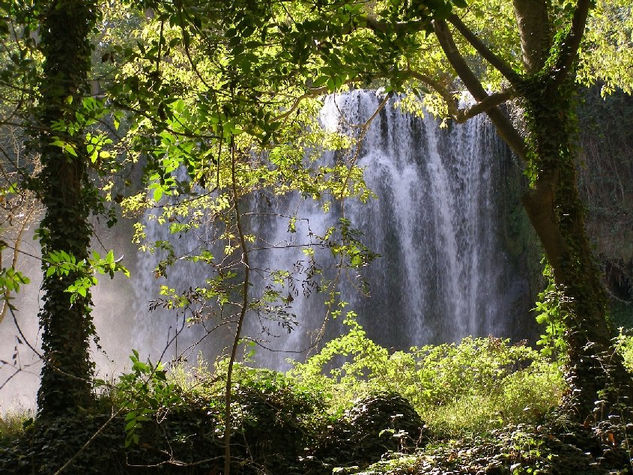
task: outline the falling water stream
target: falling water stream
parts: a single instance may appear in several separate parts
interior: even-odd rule
[[[505,249],[506,224],[502,215],[509,198],[499,191],[505,189],[503,172],[513,166],[512,158],[484,116],[462,125],[443,128],[428,114],[424,119],[402,113],[392,99],[373,121],[361,143],[356,164],[364,170],[365,183],[377,196],[365,204],[353,198],[334,205],[327,213],[322,210],[321,203],[296,195],[290,198],[258,197],[249,204],[257,217],[249,220],[249,231],[272,248],[251,253],[251,266],[262,271],[287,270],[298,279],[290,311],[298,318],[298,326],[292,333],[253,314],[247,316],[246,332],[271,351],[258,349],[257,362],[273,368],[286,368],[285,358],[302,358],[323,326],[325,297],[302,285],[308,266],[300,244],[308,242],[313,235],[321,235],[343,215],[363,234],[362,241],[380,257],[361,271],[368,284],[369,296],[358,291],[358,281],[347,275],[338,284],[341,300],[347,301],[371,337],[384,346],[395,348],[457,340],[467,335],[525,337],[517,321],[526,316],[530,305],[529,276],[521,270],[521,263]],[[321,125],[329,131],[350,132],[355,124],[363,124],[375,113],[382,99],[376,92],[359,90],[326,98],[320,116]],[[171,272],[170,281],[190,282],[196,278],[187,266]],[[156,341],[156,333],[169,325],[157,325],[154,314],[152,328],[138,332],[140,338]],[[329,251],[316,249],[317,260],[325,268],[334,267]],[[256,276],[250,293],[255,297],[261,295],[267,283]],[[157,261],[151,256],[143,256],[140,263],[146,276]],[[138,302],[145,302],[156,289],[138,286]],[[217,340],[211,339],[200,348],[211,354],[219,352]],[[329,322],[325,336],[331,336],[341,330],[340,322]],[[298,216],[295,232],[288,232],[289,215]],[[162,230],[154,228],[152,239],[163,239]],[[336,154],[329,152],[321,160],[336,161]]]
[[[477,117],[464,124],[441,128],[436,120],[428,115],[424,119],[400,112],[392,99],[373,121],[360,146],[357,163],[364,171],[365,182],[377,197],[364,204],[353,198],[333,205],[326,214],[319,203],[296,195],[272,202],[253,200],[252,208],[272,207],[267,215],[298,216],[296,232],[288,233],[288,218],[252,218],[248,223],[251,231],[276,248],[252,253],[251,264],[255,269],[287,269],[300,279],[306,271],[305,257],[300,248],[277,248],[309,241],[310,233],[321,234],[343,216],[363,233],[362,241],[380,257],[361,270],[369,290],[369,297],[357,291],[358,281],[341,277],[338,287],[341,299],[347,301],[372,339],[390,348],[458,340],[467,335],[525,338],[525,321],[533,298],[529,273],[525,271],[525,252],[509,251],[508,236],[513,234],[507,212],[519,207],[517,166],[485,117]],[[106,308],[95,308],[97,327],[106,351],[125,345],[135,347],[155,359],[160,355],[168,339],[182,323],[169,311],[147,312],[147,302],[155,298],[161,281],[152,275],[158,256],[138,253],[131,281],[126,284],[126,298],[108,298]],[[261,321],[254,315],[248,315],[247,333],[272,350],[291,350],[299,353],[258,349],[257,360],[260,364],[283,370],[286,357],[301,359],[324,321],[324,295],[297,286],[290,311],[298,317],[298,327],[289,334],[285,328]],[[376,111],[382,99],[375,91],[357,91],[326,97],[320,116],[321,125],[329,131],[347,131],[351,124],[362,124]],[[194,285],[203,279],[195,266],[181,265],[170,270],[168,285],[178,288]],[[210,357],[220,352],[226,340],[210,337],[197,348]],[[179,336],[179,351],[198,339],[202,333],[194,326]],[[148,226],[148,239],[166,239],[166,231],[158,225]],[[176,245],[181,251],[196,245],[185,236]],[[317,258],[328,268],[328,249],[317,250]],[[341,330],[340,322],[328,323],[326,337]],[[260,295],[266,284],[256,280],[250,292]],[[127,334],[123,339],[117,329],[123,326]],[[336,160],[336,154],[331,153],[322,160]],[[112,321],[125,316],[125,325]],[[170,357],[177,353],[173,348],[165,356]],[[514,188],[515,192],[509,197],[507,190]]]

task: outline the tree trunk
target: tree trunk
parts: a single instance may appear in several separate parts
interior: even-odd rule
[[[36,3],[41,17],[41,49],[45,59],[41,84],[40,127],[44,130],[39,137],[42,167],[40,191],[46,211],[40,225],[39,234],[43,259],[43,306],[39,313],[44,361],[38,398],[39,414],[43,417],[57,417],[89,405],[92,399],[91,382],[93,367],[89,355],[89,343],[93,330],[90,293],[71,302],[71,294],[65,290],[83,275],[74,270],[65,275],[58,273],[47,275],[50,264],[46,258],[55,252],[63,251],[75,258],[77,262],[87,258],[92,228],[88,221],[90,209],[86,184],[86,169],[87,159],[81,131],[72,128],[87,80],[91,51],[88,37],[95,20],[95,2],[88,0],[43,0]],[[68,148],[58,144],[66,143]]]
[[[531,145],[531,154],[528,159],[534,185],[523,198],[524,206],[544,248],[547,258],[553,269],[556,283],[566,298],[561,302],[569,354],[567,377],[571,390],[567,402],[582,421],[592,414],[599,418],[608,415],[617,403],[628,402],[631,395],[630,377],[624,368],[621,356],[615,352],[611,341],[612,332],[605,318],[607,301],[599,269],[593,258],[585,229],[584,209],[577,192],[574,105],[573,84],[557,85],[554,81],[542,79],[526,90],[525,106],[529,119],[527,124],[528,140]]]

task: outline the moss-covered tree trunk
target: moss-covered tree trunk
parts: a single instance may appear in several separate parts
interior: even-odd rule
[[[567,375],[571,390],[567,404],[581,420],[593,414],[603,418],[620,402],[630,403],[631,381],[611,341],[612,334],[606,319],[606,297],[599,269],[593,258],[585,229],[583,205],[578,197],[576,172],[575,67],[588,13],[591,6],[591,0],[578,0],[568,22],[562,26],[550,14],[551,3],[547,0],[513,0],[517,30],[521,43],[523,69],[513,67],[488,48],[484,42],[454,14],[447,19],[481,57],[505,78],[523,114],[519,128],[499,110],[475,73],[461,54],[446,23],[442,21],[435,21],[435,32],[445,55],[462,81],[495,125],[500,135],[523,161],[531,178],[531,185],[524,197],[524,206],[542,244],[548,260],[553,269],[556,283],[564,296],[562,305],[569,355]]]
[[[590,6],[589,0],[579,0],[569,26],[569,30],[563,40],[552,38],[553,27],[548,2],[541,0],[513,0],[521,41],[523,61],[527,74],[516,83],[524,112],[526,151],[526,164],[533,183],[522,201],[542,244],[548,260],[553,269],[556,283],[566,298],[561,303],[569,355],[567,377],[572,391],[567,401],[579,417],[585,419],[595,409],[609,412],[620,399],[630,397],[630,379],[623,366],[621,357],[615,351],[611,341],[612,333],[606,318],[606,296],[599,269],[593,257],[585,228],[584,207],[578,196],[576,166],[577,127],[575,118],[576,100],[575,71],[577,52]]]
[[[584,207],[578,195],[575,156],[576,129],[573,85],[565,81],[562,85],[548,77],[528,84],[524,92],[527,122],[526,127],[529,146],[528,165],[533,176],[533,186],[524,197],[524,205],[554,272],[555,281],[565,297],[562,306],[569,357],[567,376],[572,392],[567,400],[577,415],[584,419],[596,409],[596,417],[607,415],[618,402],[627,402],[631,392],[630,379],[623,366],[621,357],[614,350],[611,340],[612,332],[605,317],[607,300],[599,269],[593,257],[585,228]]]
[[[79,296],[72,302],[68,287],[82,275],[72,270],[67,276],[56,272],[49,275],[47,257],[56,252],[63,251],[79,261],[87,257],[92,228],[88,221],[90,208],[86,194],[86,165],[88,161],[82,143],[82,132],[73,126],[87,81],[91,52],[88,36],[95,22],[95,2],[88,0],[42,0],[35,3],[40,16],[41,50],[45,59],[41,84],[39,125],[42,131],[39,137],[42,167],[40,191],[46,211],[40,226],[40,238],[43,260],[43,306],[39,314],[44,358],[38,401],[40,417],[55,417],[88,405],[91,400],[91,379],[93,368],[89,355],[89,341],[94,329],[90,313],[91,295]]]

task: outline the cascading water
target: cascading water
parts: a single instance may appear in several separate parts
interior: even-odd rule
[[[253,232],[277,249],[255,253],[253,266],[263,269],[285,269],[297,274],[297,262],[306,262],[296,245],[310,241],[310,233],[321,234],[343,215],[364,233],[363,242],[381,256],[363,271],[371,296],[362,296],[351,282],[342,279],[339,285],[342,300],[349,301],[371,338],[388,347],[405,348],[409,346],[457,340],[467,335],[492,335],[525,338],[525,318],[532,302],[528,274],[517,269],[521,264],[505,249],[502,205],[507,206],[499,192],[505,188],[503,170],[512,167],[512,158],[484,117],[473,119],[466,124],[444,129],[430,116],[422,119],[400,112],[391,100],[370,125],[362,142],[357,164],[364,169],[366,184],[378,197],[365,204],[350,199],[325,214],[319,204],[296,196],[278,203],[272,214],[301,216],[294,233],[288,233],[288,219],[269,219],[252,224]],[[377,110],[381,100],[374,91],[354,91],[350,93],[327,97],[319,119],[325,129],[342,131],[363,123]],[[311,339],[308,335],[318,333],[324,318],[323,298],[313,293],[307,298],[297,291],[291,308],[300,321],[298,329],[288,335],[282,330],[264,338],[268,347],[296,351],[310,347]],[[259,357],[260,364],[283,369],[283,360],[293,354],[264,352]],[[249,331],[255,338],[260,325],[252,324]],[[327,262],[327,251],[316,255]],[[262,292],[256,282],[253,292]]]
[[[405,348],[409,346],[457,340],[467,335],[497,335],[526,338],[516,321],[526,317],[531,302],[529,276],[520,272],[504,247],[500,189],[504,189],[501,172],[513,159],[497,137],[491,125],[482,117],[471,120],[466,124],[444,129],[430,116],[422,119],[400,112],[391,101],[371,124],[362,142],[357,164],[363,168],[366,184],[378,197],[365,204],[349,199],[338,209],[325,214],[314,204],[297,197],[285,206],[308,219],[313,232],[322,232],[342,214],[363,232],[365,245],[382,256],[365,269],[364,277],[369,282],[370,296],[365,298],[344,280],[339,285],[342,300],[349,301],[371,338],[388,347]],[[326,129],[344,131],[354,124],[363,124],[377,109],[382,99],[373,91],[354,91],[346,94],[327,97],[321,113],[321,123]],[[305,333],[321,326],[324,312],[317,297],[313,305],[300,297],[294,308],[301,322],[297,331],[278,347],[298,349],[310,345]],[[288,269],[301,258],[299,254],[284,250],[268,253],[266,264]],[[268,239],[277,242],[297,242],[306,239],[306,228],[298,229],[294,241],[288,241],[287,222],[268,228]],[[278,366],[285,355],[262,355],[265,364]]]
[[[526,234],[517,192],[520,176],[510,154],[498,139],[491,125],[482,116],[442,130],[431,116],[422,119],[400,112],[391,101],[374,119],[361,144],[357,164],[364,169],[365,183],[378,196],[366,204],[351,199],[333,205],[329,213],[324,213],[319,203],[296,196],[269,203],[264,199],[251,202],[258,216],[249,220],[250,231],[259,236],[254,248],[270,248],[252,251],[253,282],[252,295],[258,298],[265,289],[263,278],[269,269],[286,269],[299,278],[289,311],[297,315],[300,325],[289,334],[285,328],[248,314],[247,332],[273,350],[290,350],[298,353],[258,350],[258,363],[275,368],[285,368],[285,358],[302,359],[323,322],[325,297],[299,282],[307,274],[306,259],[297,245],[308,242],[344,216],[364,234],[362,241],[381,257],[362,270],[369,285],[370,297],[363,297],[355,288],[355,283],[342,278],[339,285],[342,300],[348,301],[371,338],[384,346],[396,348],[455,340],[467,335],[489,335],[523,338],[534,336],[528,313],[533,297],[530,272],[522,267],[531,260],[518,236]],[[199,268],[183,262],[168,270],[168,281],[153,277],[159,257],[139,252],[132,266],[132,279],[97,288],[95,313],[96,325],[103,345],[122,368],[131,345],[155,360],[184,321],[171,311],[148,312],[148,301],[156,298],[161,283],[183,290],[204,279]],[[325,129],[349,131],[352,124],[363,124],[376,110],[382,100],[374,91],[354,91],[326,98],[319,118]],[[207,334],[196,324],[180,333],[177,350],[173,345],[164,358],[171,357]],[[210,359],[221,352],[231,334],[224,333],[206,338],[199,348]],[[169,239],[165,227],[150,223],[147,240]],[[176,243],[177,253],[196,247],[193,239],[185,235]],[[328,267],[329,249],[316,249],[316,260]],[[289,216],[297,216],[296,233],[288,233]],[[13,348],[14,329],[6,329],[7,348]],[[330,324],[326,337],[340,332],[340,323]],[[114,246],[120,256],[122,243],[130,238],[117,236]],[[25,386],[17,376],[10,383]],[[336,160],[335,154],[330,154],[322,160]],[[37,294],[21,301],[37,301]],[[36,372],[28,376],[37,382]],[[34,324],[32,341],[36,341]]]
[[[370,128],[364,141],[359,166],[364,167],[366,183],[379,197],[366,205],[352,202],[346,204],[346,215],[365,233],[368,245],[384,257],[375,263],[367,276],[373,293],[368,300],[352,299],[370,334],[386,345],[400,347],[431,342],[452,341],[468,335],[512,335],[509,316],[526,311],[514,307],[522,292],[528,293],[527,276],[517,275],[500,238],[501,216],[499,205],[502,199],[497,192],[503,179],[499,162],[511,158],[500,144],[492,128],[482,116],[462,125],[442,130],[433,118],[427,116],[424,120],[403,114],[393,107],[386,107]],[[329,99],[324,109],[327,124],[340,123],[342,114],[347,122],[361,122],[376,110],[379,100],[374,93],[357,91],[347,95]]]
[[[254,314],[247,315],[247,333],[271,351],[260,350],[257,358],[260,364],[275,368],[285,368],[284,360],[289,357],[300,359],[323,325],[325,297],[302,283],[308,271],[302,245],[323,234],[344,215],[363,235],[363,243],[381,256],[362,272],[370,291],[369,297],[359,294],[354,283],[342,278],[338,285],[341,299],[350,303],[371,338],[388,347],[405,348],[409,346],[457,340],[467,335],[526,337],[513,327],[514,322],[527,314],[531,301],[529,276],[518,271],[516,259],[511,259],[501,238],[504,234],[500,190],[504,188],[502,171],[513,160],[483,116],[462,125],[443,128],[431,117],[420,118],[402,113],[391,100],[370,125],[361,143],[357,163],[363,169],[367,186],[378,196],[365,204],[353,199],[335,205],[325,214],[319,203],[297,196],[280,199],[259,196],[250,202],[253,217],[249,220],[249,231],[259,237],[251,256],[254,279],[250,294],[257,299],[264,292],[267,274],[273,270],[287,270],[297,278],[289,311],[297,316],[299,326],[291,332]],[[363,124],[375,113],[382,99],[374,91],[353,91],[346,94],[326,97],[320,117],[321,126],[330,131],[353,132],[355,124]],[[138,319],[136,341],[139,346],[152,349],[154,358],[167,340],[167,330],[176,331],[173,315],[165,313]],[[158,258],[146,255],[140,257],[138,272],[147,277],[137,287],[137,300],[143,303],[154,296],[158,285],[149,281]],[[183,288],[195,281],[196,269],[182,265],[171,270],[168,284]],[[159,226],[151,225],[148,230],[150,240],[167,239],[167,233]],[[328,268],[329,249],[316,249],[316,260]],[[217,339],[210,339],[203,351],[214,357],[219,351]],[[294,233],[288,230],[289,216],[298,216]],[[187,345],[201,335],[194,330],[182,342]],[[184,249],[196,245],[184,239],[177,244]],[[322,160],[336,160],[335,154],[329,152]],[[139,314],[146,314],[146,308],[139,308]]]

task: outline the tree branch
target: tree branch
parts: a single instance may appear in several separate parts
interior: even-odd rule
[[[239,208],[239,195],[237,190],[235,144],[233,136],[231,139],[231,185],[233,196],[233,205],[235,213],[236,224],[242,256],[241,261],[244,271],[244,279],[242,283],[242,300],[236,329],[228,364],[226,381],[225,386],[225,419],[224,442],[225,446],[224,469],[224,474],[229,475],[231,466],[231,448],[230,444],[231,434],[231,423],[232,373],[234,364],[236,360],[238,346],[241,340],[241,334],[243,325],[248,307],[248,301],[249,297],[248,290],[251,284],[250,273],[249,251],[244,231],[242,225],[242,217]]]
[[[584,30],[589,11],[591,7],[591,0],[578,0],[577,6],[573,16],[569,33],[561,45],[559,54],[554,71],[554,75],[553,79],[555,83],[560,83],[566,78],[572,68],[573,64],[576,59],[581,40],[584,34]]]
[[[455,119],[459,115],[459,110],[454,96],[440,80],[437,80],[423,73],[422,73],[408,69],[407,73],[410,77],[414,78],[424,83],[429,86],[439,94],[446,103],[450,116]]]
[[[454,120],[460,123],[464,122],[473,117],[482,113],[486,113],[514,97],[516,94],[514,90],[510,89],[489,95],[469,108],[458,110]]]
[[[455,71],[475,100],[482,103],[489,97],[479,80],[472,71],[461,55],[446,24],[443,20],[437,20],[433,23],[436,35],[444,53]],[[495,126],[499,134],[517,156],[524,160],[526,157],[526,145],[523,139],[507,117],[496,107],[491,107],[485,111]]]
[[[405,22],[388,22],[379,20],[373,16],[369,15],[361,18],[361,25],[366,27],[376,32],[387,33],[396,33],[417,32],[424,28],[429,22],[428,20],[413,20]]]
[[[411,77],[425,83],[437,92],[447,104],[449,114],[455,122],[462,123],[482,113],[486,113],[492,109],[512,98],[517,94],[513,89],[508,89],[486,96],[484,99],[469,107],[464,109],[459,109],[452,93],[439,81],[434,79],[427,75],[408,69],[407,74]]]
[[[520,81],[520,76],[501,58],[489,49],[461,20],[456,14],[450,14],[448,20],[460,33],[477,51],[481,56],[504,76],[512,85],[516,85]]]
[[[522,57],[523,63],[527,73],[532,74],[537,72],[542,69],[545,63],[548,58],[551,46],[551,22],[548,10],[550,2],[549,0],[513,0],[513,4],[517,26],[521,43]]]

